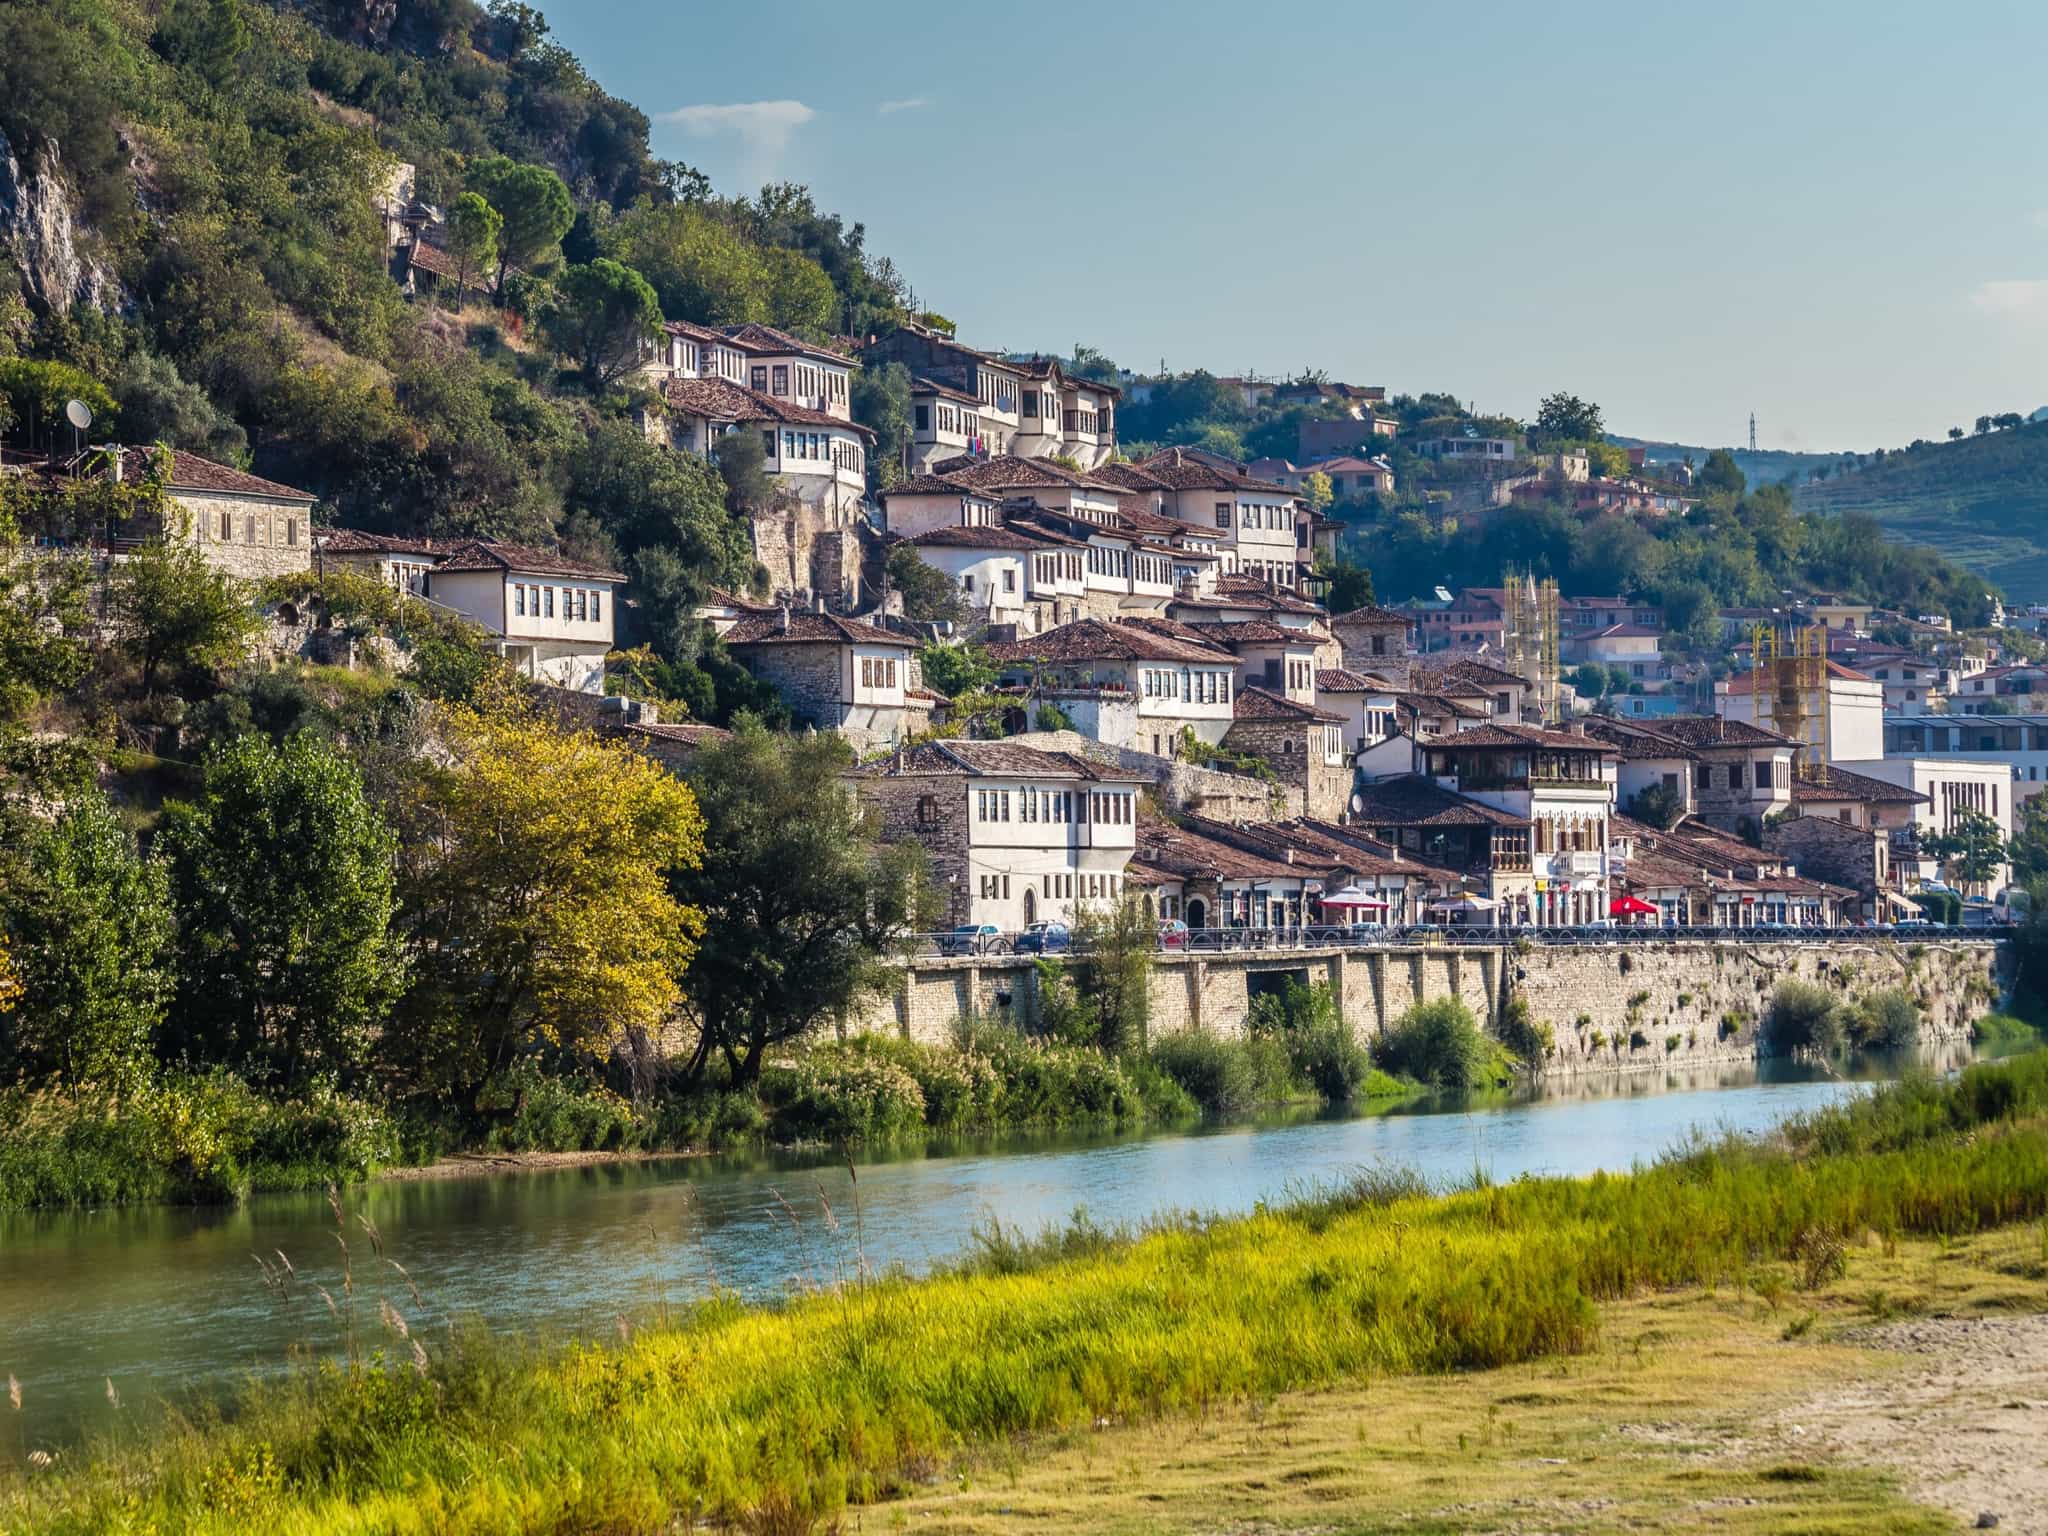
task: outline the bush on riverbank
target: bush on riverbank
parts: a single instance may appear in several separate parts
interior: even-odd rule
[[[1921,1030],[1921,1010],[1910,994],[1898,987],[1877,991],[1845,1006],[1842,1011],[1843,1032],[1849,1044],[1857,1050],[1886,1051],[1908,1050],[1919,1042]]]
[[[1511,1074],[1511,1063],[1504,1048],[1481,1030],[1470,1010],[1459,1000],[1448,998],[1412,1006],[1372,1048],[1373,1059],[1382,1070],[1449,1092],[1466,1092],[1503,1083]]]
[[[1803,1050],[1819,1055],[1832,1055],[1840,1048],[1844,1037],[1843,1015],[1835,994],[1821,984],[1787,979],[1778,983],[1763,1022],[1763,1036],[1772,1054],[1787,1055]]]
[[[109,1091],[6,1090],[0,1098],[0,1208],[139,1203],[220,1203],[236,1201],[252,1191],[313,1188],[362,1179],[374,1171],[409,1160],[396,1121],[374,1106],[321,1089],[282,1103],[260,1095],[229,1073],[201,1075],[169,1074],[119,1095]]]
[[[1357,1044],[1327,983],[1305,987],[1290,981],[1281,991],[1263,994],[1252,1000],[1243,1038],[1226,1040],[1191,1030],[1158,1040],[1149,1052],[1151,1061],[1211,1114],[1230,1114],[1292,1102],[1319,1102],[1327,1107],[1413,1094],[1419,1086],[1375,1069],[1367,1052]]]
[[[1969,1232],[2048,1214],[2048,1056],[1973,1067],[1954,1082],[1901,1084],[1807,1118],[1775,1149],[1736,1139],[1696,1149],[1629,1176],[1524,1180],[1431,1199],[1384,1179],[1233,1221],[1176,1220],[1137,1239],[1088,1227],[1066,1241],[993,1243],[988,1258],[926,1281],[857,1283],[760,1310],[724,1298],[624,1342],[550,1354],[474,1332],[414,1334],[388,1364],[303,1372],[257,1387],[221,1419],[78,1458],[0,1489],[0,1527],[65,1533],[103,1530],[360,1532],[417,1526],[515,1531],[665,1528],[679,1517],[796,1530],[917,1485],[964,1448],[1071,1431],[1103,1420],[1185,1413],[1366,1376],[1487,1368],[1591,1348],[1600,1336],[1597,1303],[1653,1287],[1801,1286],[1817,1243],[1857,1261],[1847,1235]]]
[[[2039,1031],[2025,1020],[2002,1014],[1987,1014],[1974,1021],[1971,1027],[1971,1039],[1977,1043],[2000,1048],[2016,1048],[2037,1043],[2041,1037]]]

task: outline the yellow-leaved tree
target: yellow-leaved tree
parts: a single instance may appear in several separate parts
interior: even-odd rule
[[[405,902],[422,981],[392,1044],[426,1080],[455,1089],[473,1089],[533,1048],[600,1057],[630,1029],[653,1029],[673,1010],[702,926],[701,914],[672,895],[669,874],[699,865],[704,824],[692,792],[654,760],[591,733],[564,731],[529,711],[499,702],[482,712],[456,707],[443,718],[449,760],[422,776],[407,807]]]
[[[12,964],[7,938],[0,934],[0,1014],[4,1014],[11,1010],[21,995],[22,986]]]

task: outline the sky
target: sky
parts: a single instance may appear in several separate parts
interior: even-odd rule
[[[1712,446],[1742,442],[1754,410],[1760,447],[1821,451],[1893,446],[1995,413],[2048,405],[2048,180],[2036,161],[2048,115],[2038,62],[2048,54],[2048,5],[1873,0],[1557,0],[1551,5],[1370,6],[1302,0],[1054,0],[948,7],[883,0],[551,0],[542,7],[557,36],[607,89],[649,113],[655,154],[699,166],[723,193],[794,179],[849,219],[974,346],[1065,351],[1083,341],[1131,368],[1293,375],[1306,368],[1392,392],[1450,391],[1486,412],[1531,417],[1542,394],[1561,388],[1602,404],[1610,431]]]

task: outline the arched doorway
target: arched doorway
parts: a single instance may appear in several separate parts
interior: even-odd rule
[[[1149,921],[1154,921],[1154,909],[1153,898],[1149,893],[1142,898],[1144,916]]]
[[[1024,890],[1023,903],[1023,911],[1024,921],[1027,927],[1036,920],[1036,900],[1035,891],[1028,887]]]
[[[1207,910],[1205,901],[1199,898],[1188,900],[1186,907],[1186,922],[1191,929],[1198,929],[1206,927]]]

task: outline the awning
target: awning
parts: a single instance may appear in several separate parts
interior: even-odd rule
[[[1918,916],[1922,911],[1918,904],[1898,893],[1880,888],[1876,893],[1879,900],[1890,904],[1894,909]]]
[[[1659,910],[1655,905],[1630,895],[1625,894],[1610,903],[1610,916],[1637,915],[1656,915]]]
[[[1483,896],[1469,893],[1455,898],[1440,899],[1429,904],[1429,910],[1477,912],[1493,910],[1499,906],[1499,901]]]

